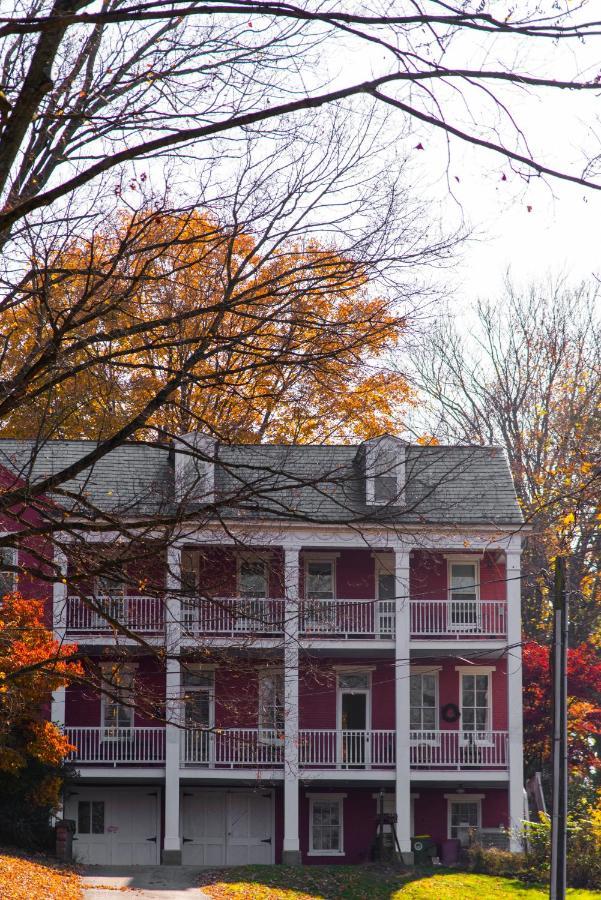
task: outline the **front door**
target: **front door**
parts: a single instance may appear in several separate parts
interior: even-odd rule
[[[370,696],[370,675],[366,672],[349,672],[340,674],[338,678],[339,700],[339,722],[338,726],[340,734],[339,747],[339,764],[345,767],[364,767],[370,764],[369,747]]]
[[[367,694],[359,694],[343,693],[341,699],[341,715],[343,736],[342,741],[342,764],[349,766],[364,766],[366,759],[366,737],[365,733],[367,716]]]

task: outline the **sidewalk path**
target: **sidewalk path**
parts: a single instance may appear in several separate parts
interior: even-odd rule
[[[121,897],[125,900],[130,896],[132,900],[210,900],[197,886],[201,870],[197,867],[185,866],[126,867],[106,866],[88,866],[84,868],[82,879],[84,891],[84,900],[117,900]]]

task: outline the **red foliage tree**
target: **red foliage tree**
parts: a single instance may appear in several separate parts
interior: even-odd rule
[[[568,749],[570,766],[573,774],[590,775],[592,769],[597,770],[601,768],[601,663],[597,650],[592,646],[585,643],[568,651]],[[524,744],[526,769],[528,773],[549,768],[551,760],[553,719],[552,714],[552,684],[549,649],[539,643],[532,641],[526,643],[523,648],[524,682]]]

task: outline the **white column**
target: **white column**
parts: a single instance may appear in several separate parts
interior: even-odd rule
[[[65,640],[67,625],[67,585],[66,581],[68,564],[66,556],[59,548],[54,547],[54,563],[58,568],[57,579],[53,585],[53,629],[56,640],[62,644]],[[51,713],[51,720],[60,727],[64,727],[65,721],[66,688],[62,687],[52,692]]]
[[[411,850],[411,808],[410,785],[410,669],[409,661],[410,651],[410,625],[409,582],[410,550],[402,546],[395,549],[395,705],[396,796],[397,834],[401,851],[409,854]]]
[[[520,833],[522,828],[524,804],[523,747],[522,688],[521,606],[521,571],[519,550],[509,550],[506,555],[506,566],[508,641],[507,669],[508,716],[509,791],[509,807],[510,849],[517,851],[521,849]]]
[[[284,832],[282,862],[292,865],[300,864],[301,860],[299,838],[299,777],[298,756],[299,706],[299,655],[298,634],[299,594],[299,547],[284,547],[285,627],[284,658],[285,723],[284,768]]]
[[[181,604],[180,596],[181,584],[180,576],[181,560],[181,552],[178,547],[168,549],[167,595],[165,609],[165,618],[166,622],[165,635],[167,656],[166,671],[165,798],[165,832],[162,857],[163,864],[181,864],[180,805],[180,720],[181,702],[180,676]]]

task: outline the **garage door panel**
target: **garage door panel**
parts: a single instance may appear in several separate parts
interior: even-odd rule
[[[158,863],[158,843],[160,839],[158,817],[158,791],[150,793],[147,789],[129,790],[90,788],[73,792],[66,802],[66,817],[74,819],[78,825],[73,848],[78,860],[89,864],[112,865],[153,865]],[[87,834],[81,832],[86,828],[100,832]]]
[[[272,862],[272,794],[246,791],[215,791],[199,789],[184,792],[182,802],[183,863],[194,865],[237,865]]]

